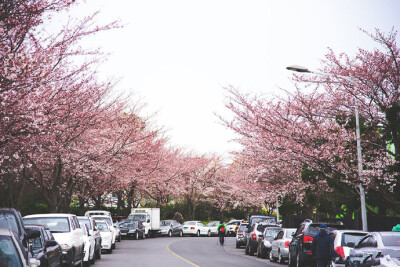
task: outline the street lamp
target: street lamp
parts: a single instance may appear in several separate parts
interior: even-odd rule
[[[360,137],[359,114],[357,102],[355,98],[355,108],[356,126],[357,148],[358,169],[359,181],[360,198],[361,204],[361,209],[362,225],[363,231],[368,231],[367,220],[366,204],[365,199],[365,193],[363,184],[362,167],[361,139]],[[311,71],[307,68],[302,66],[297,65],[293,65],[286,68],[289,70],[304,73],[311,73],[324,76],[334,77],[336,76],[330,75],[332,74]],[[338,75],[337,77],[344,79],[352,84],[353,88],[355,85],[354,78],[350,76],[346,76]]]

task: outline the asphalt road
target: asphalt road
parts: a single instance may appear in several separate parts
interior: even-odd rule
[[[288,266],[274,263],[264,259],[260,259],[255,256],[249,256],[244,254],[244,249],[235,249],[235,237],[226,238],[225,246],[217,246],[217,237],[159,237],[142,240],[124,240],[120,243],[116,242],[116,248],[112,254],[102,254],[102,259],[96,262],[92,267],[120,267],[143,266],[147,267],[170,266],[176,267],[205,266],[209,267],[234,266],[242,267],[245,266],[255,267],[260,266]]]

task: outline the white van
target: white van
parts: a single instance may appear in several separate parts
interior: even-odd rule
[[[62,249],[63,256],[62,257],[62,263],[70,266],[74,266],[81,263],[84,253],[84,243],[81,229],[77,217],[73,214],[69,214],[55,213],[53,214],[40,214],[30,215],[23,217],[24,224],[37,224],[47,226],[53,235],[55,240],[59,243]]]

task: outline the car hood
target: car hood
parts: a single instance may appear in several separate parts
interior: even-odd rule
[[[54,237],[54,238],[60,245],[62,244],[66,244],[70,246],[72,245],[72,234],[68,232],[66,233],[52,233]]]

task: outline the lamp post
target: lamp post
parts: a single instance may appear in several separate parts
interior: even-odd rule
[[[355,99],[355,108],[356,126],[357,148],[358,169],[359,181],[359,188],[361,207],[362,227],[363,231],[368,231],[367,220],[367,213],[366,208],[365,193],[363,184],[362,167],[361,139],[360,137],[359,114],[357,102]],[[312,71],[305,67],[297,65],[287,67],[288,70],[304,73],[311,73],[319,75],[326,76],[334,77],[333,75],[326,73],[316,72]],[[355,86],[354,79],[350,76],[344,76],[338,75],[337,77],[344,79],[352,84],[353,88]]]

